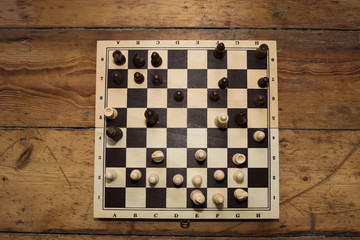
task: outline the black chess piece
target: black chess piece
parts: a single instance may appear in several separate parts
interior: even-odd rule
[[[264,44],[262,44],[259,46],[260,47],[256,49],[255,53],[255,57],[259,59],[264,59],[267,55],[267,51],[269,50],[268,45]]]
[[[155,86],[158,86],[162,84],[163,82],[162,76],[160,74],[154,73],[152,77],[152,81]]]
[[[225,47],[224,43],[219,43],[216,47],[214,51],[213,52],[214,56],[219,59],[224,57],[225,55]]]
[[[210,100],[214,102],[218,101],[220,98],[219,92],[215,90],[213,92],[212,90],[209,94]]]
[[[264,88],[268,87],[269,83],[269,78],[267,77],[262,77],[264,78],[260,78],[257,83],[258,83],[258,86],[262,88]]]
[[[153,125],[154,125],[159,121],[159,117],[157,113],[156,114],[155,110],[151,109],[147,109],[144,114],[145,117],[147,122],[150,126]]]
[[[133,56],[133,62],[134,66],[139,68],[144,66],[145,64],[145,58],[139,54],[135,53]]]
[[[263,95],[256,95],[253,100],[254,104],[257,106],[263,106],[265,103],[265,96]]]
[[[235,116],[235,121],[238,125],[243,126],[245,126],[247,122],[247,120],[246,111],[244,110],[240,110]]]
[[[228,78],[224,77],[222,78],[218,81],[218,84],[219,88],[224,89],[228,87]]]
[[[121,129],[118,127],[111,126],[106,128],[106,135],[110,138],[117,142],[123,137],[123,133]]]
[[[112,76],[113,80],[116,84],[122,84],[124,80],[124,78],[122,74],[118,71],[114,71]]]
[[[112,55],[115,63],[117,65],[123,65],[126,61],[126,57],[120,52],[122,51],[116,50],[115,50]]]
[[[184,95],[183,91],[179,90],[177,90],[176,92],[175,90],[174,97],[173,95],[175,101],[179,102],[183,100],[184,99]]]
[[[154,67],[158,67],[161,66],[162,62],[162,58],[160,56],[157,52],[153,52],[151,56],[151,62]]]
[[[135,72],[134,75],[134,81],[138,84],[140,84],[144,82],[144,75],[139,72]]]

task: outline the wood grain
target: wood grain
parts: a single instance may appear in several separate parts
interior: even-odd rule
[[[23,30],[15,31],[3,29],[0,33],[0,110],[2,114],[0,126],[35,127],[94,127],[96,41],[102,39],[235,39],[274,39],[278,42],[279,110],[280,128],[293,129],[360,129],[358,118],[360,111],[360,52],[359,46],[360,32],[307,31],[287,30],[120,30]]]
[[[183,229],[177,221],[131,221],[94,220],[92,215],[93,175],[93,143],[94,131],[87,129],[82,130],[28,129],[2,129],[0,133],[0,201],[3,207],[0,208],[0,231],[23,232],[103,234],[125,234],[172,236],[226,236],[230,237],[241,236],[271,236],[295,234],[311,234],[360,233],[360,193],[358,189],[360,182],[360,131],[312,131],[284,130],[280,131],[280,192],[281,203],[280,220],[270,221],[193,221],[188,229]],[[28,164],[21,169],[16,169],[16,162],[30,144],[34,148],[28,159]]]
[[[358,14],[360,10],[360,3],[356,0],[349,0],[339,1],[327,0],[319,1],[315,0],[301,1],[268,1],[264,0],[254,1],[236,1],[232,0],[220,1],[201,1],[191,0],[183,1],[169,0],[148,1],[144,0],[140,1],[133,0],[129,1],[109,1],[105,4],[101,1],[92,0],[88,1],[79,0],[58,2],[49,0],[43,1],[19,0],[15,1],[3,0],[0,4],[1,13],[0,18],[0,27],[11,28],[15,27],[40,28],[63,27],[120,27],[171,28],[187,27],[194,28],[306,28],[317,29],[321,28],[330,29],[359,29],[360,23],[360,18]]]

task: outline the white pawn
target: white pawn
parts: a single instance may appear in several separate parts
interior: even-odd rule
[[[222,181],[225,177],[225,173],[221,170],[217,170],[214,172],[214,176],[215,180],[220,181]]]
[[[192,177],[192,182],[195,187],[200,187],[202,183],[202,177],[200,175],[196,175]]]
[[[206,152],[204,150],[200,149],[196,151],[195,154],[195,159],[200,162],[205,160],[207,155],[206,156]]]
[[[116,109],[115,108],[107,107],[106,109],[105,107],[104,114],[108,119],[115,119],[117,117],[118,113]]]
[[[259,130],[257,131],[253,134],[253,139],[257,142],[262,142],[265,138],[265,133],[262,131]]]
[[[182,184],[184,180],[184,177],[180,174],[176,174],[173,178],[173,183],[178,186]]]
[[[199,190],[193,190],[190,195],[190,197],[194,204],[199,205],[203,204],[205,201],[205,197],[201,191]]]
[[[242,201],[246,199],[247,199],[248,195],[248,194],[245,190],[241,189],[236,189],[234,192],[234,196],[238,201]]]
[[[241,183],[244,181],[244,173],[242,171],[238,170],[233,173],[233,178],[236,182],[240,184]]]
[[[238,165],[242,164],[246,161],[246,157],[245,155],[240,153],[237,153],[233,155],[232,160],[235,165]]]
[[[137,181],[141,179],[142,175],[142,173],[137,169],[133,170],[130,174],[130,179],[134,181]]]
[[[148,180],[150,185],[153,186],[155,186],[159,181],[159,176],[156,174],[152,174],[149,176],[149,180]]]
[[[158,150],[158,151],[153,152],[151,156],[152,160],[155,162],[159,163],[163,161],[164,159],[164,153],[162,151]]]
[[[216,205],[220,205],[224,203],[224,196],[220,193],[215,193],[212,198],[213,203]]]
[[[220,114],[216,117],[214,121],[215,125],[219,128],[226,128],[227,126],[227,125],[229,118],[227,114],[223,113]]]
[[[107,170],[105,176],[106,180],[108,180],[110,182],[114,181],[117,177],[117,174],[115,170],[109,169],[111,170]]]

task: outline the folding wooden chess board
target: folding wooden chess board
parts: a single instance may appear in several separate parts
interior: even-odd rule
[[[278,109],[276,41],[226,41],[193,40],[167,41],[97,41],[95,157],[94,194],[94,217],[99,218],[199,219],[270,219],[279,217],[279,196]],[[149,120],[144,114],[149,108],[157,115],[156,124],[149,124]],[[200,161],[195,155],[199,149],[207,155]],[[225,127],[219,127],[218,116],[224,115]],[[173,96],[180,90],[183,97],[180,101]],[[161,62],[152,58],[155,52],[161,57]],[[154,152],[160,153],[160,161],[154,158]],[[224,78],[226,79],[225,87],[218,82]],[[225,50],[220,48],[218,43],[224,43]],[[210,97],[215,91],[217,98]],[[160,85],[158,79],[160,74],[161,80]]]

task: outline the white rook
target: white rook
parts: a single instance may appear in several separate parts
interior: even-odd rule
[[[246,161],[246,157],[245,155],[240,153],[237,153],[233,155],[232,160],[235,165],[238,165],[242,164]]]
[[[106,109],[105,107],[104,114],[108,119],[115,119],[118,115],[118,113],[116,109],[115,108],[107,107]]]

